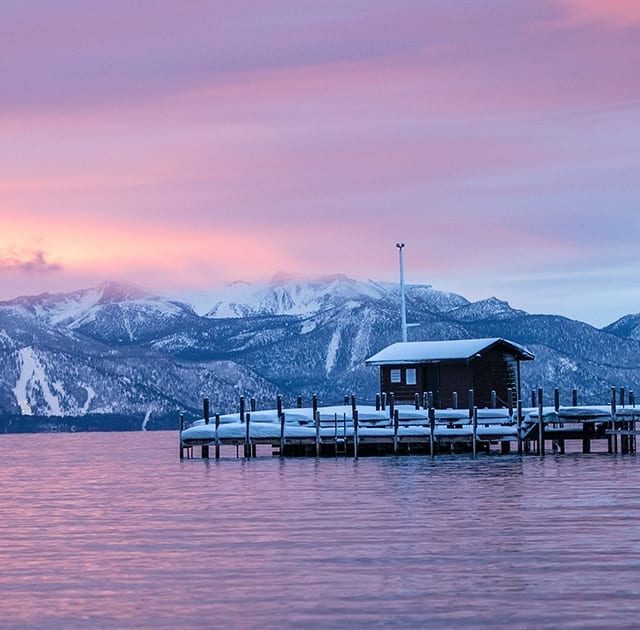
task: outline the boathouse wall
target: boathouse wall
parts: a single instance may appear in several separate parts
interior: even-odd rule
[[[380,384],[382,392],[393,392],[397,402],[412,403],[417,393],[422,397],[425,392],[432,391],[435,408],[445,408],[453,406],[453,392],[458,393],[458,406],[465,407],[469,404],[468,391],[474,388],[475,404],[479,407],[489,407],[491,403],[491,392],[495,390],[499,405],[507,405],[508,388],[517,391],[517,359],[513,355],[496,346],[469,360],[456,360],[425,363],[389,365],[380,365]],[[415,384],[411,383],[413,374],[415,374]]]

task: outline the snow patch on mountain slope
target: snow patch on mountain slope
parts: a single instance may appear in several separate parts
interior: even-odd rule
[[[341,328],[339,327],[335,329],[335,330],[328,345],[325,366],[325,370],[328,376],[336,364],[337,355],[341,340],[342,332]]]
[[[374,318],[371,311],[367,309],[362,317],[356,334],[353,340],[351,349],[350,362],[351,367],[362,364],[366,358],[370,347],[370,340],[372,324]]]
[[[89,385],[85,385],[84,388],[87,393],[87,398],[80,412],[81,415],[88,413],[90,405],[96,396],[95,390]]]
[[[23,415],[33,415],[33,399],[36,391],[40,390],[49,409],[51,415],[63,416],[58,397],[51,389],[43,365],[33,348],[26,347],[18,350],[18,363],[20,367],[20,374],[13,390],[14,395]]]

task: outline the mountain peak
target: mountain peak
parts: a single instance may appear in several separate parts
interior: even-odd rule
[[[100,284],[96,288],[102,295],[99,303],[110,303],[141,299],[151,297],[149,292],[135,285],[125,282],[107,281]]]

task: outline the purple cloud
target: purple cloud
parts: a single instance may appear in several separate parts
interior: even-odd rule
[[[40,250],[36,250],[27,257],[15,255],[8,255],[0,257],[0,271],[9,272],[19,272],[31,274],[42,274],[61,270],[63,266],[48,261],[44,252]]]

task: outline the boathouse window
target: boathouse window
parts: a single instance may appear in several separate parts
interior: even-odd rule
[[[410,368],[406,369],[406,384],[409,385],[415,385],[416,383],[416,369],[414,368]]]
[[[390,379],[391,383],[401,383],[401,370],[399,369],[393,369],[391,370],[390,371]]]

